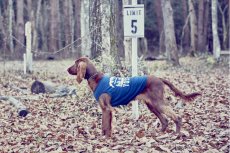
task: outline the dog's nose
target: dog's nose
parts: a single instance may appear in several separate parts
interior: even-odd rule
[[[69,74],[73,75],[77,75],[76,74],[72,67],[69,67],[67,70]]]
[[[72,72],[71,71],[70,68],[67,69],[68,73]]]

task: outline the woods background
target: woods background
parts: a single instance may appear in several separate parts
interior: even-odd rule
[[[131,76],[132,69],[130,60],[131,48],[131,40],[123,37],[123,18],[122,13],[123,5],[130,4],[130,0],[0,0],[0,114],[0,153],[17,152],[74,152],[93,152],[134,153],[138,152],[159,153],[165,152],[170,153],[188,152],[205,153],[229,153],[230,146],[229,123],[229,93],[230,89],[229,72],[229,56],[220,55],[224,53],[229,54],[230,0],[138,0],[138,4],[145,4],[145,37],[138,40],[138,53],[139,57],[137,61],[138,75],[152,75],[168,80],[179,89],[186,93],[199,92],[203,94],[190,103],[186,103],[175,96],[167,86],[164,93],[165,99],[164,103],[168,105],[182,117],[182,127],[181,134],[175,134],[175,125],[170,118],[167,132],[161,132],[160,122],[154,114],[149,111],[143,102],[138,103],[140,116],[138,120],[133,119],[131,105],[113,108],[113,137],[108,139],[101,135],[102,125],[102,112],[89,87],[87,81],[83,81],[80,85],[76,82],[76,77],[68,74],[67,69],[79,56],[86,55],[90,56],[94,65],[104,73],[113,76],[126,77]],[[34,60],[27,74],[26,70],[28,58],[23,62],[23,54],[30,49],[26,43],[25,30],[25,25],[29,20],[32,24],[32,44],[31,48]],[[41,94],[47,90],[47,85],[42,89],[42,93],[38,94],[31,89],[34,84],[39,84],[38,81],[52,86],[53,92]],[[52,61],[46,59],[62,59]],[[164,59],[150,61],[152,59]]]
[[[27,21],[32,21],[32,51],[35,57],[39,58],[51,55],[62,58],[67,57],[78,57],[82,55],[87,55],[93,57],[100,56],[104,51],[118,58],[125,57],[125,47],[124,43],[129,43],[129,39],[124,41],[123,30],[123,23],[122,10],[124,4],[130,4],[129,0],[59,0],[0,0],[0,48],[1,58],[8,59],[23,59],[23,53],[25,53],[25,33],[24,26]],[[230,11],[229,4],[229,0],[159,0],[139,0],[138,3],[145,5],[145,38],[139,39],[139,56],[144,54],[144,57],[152,57],[158,55],[162,55],[171,56],[166,52],[174,52],[170,58],[172,58],[182,55],[197,55],[207,53],[214,53],[213,41],[215,36],[212,28],[217,28],[220,50],[229,50],[230,43],[229,38],[229,17]],[[217,14],[217,21],[212,18],[212,12],[216,10]],[[167,28],[167,23],[173,25],[173,28]],[[217,22],[217,27],[212,23]],[[170,22],[170,17],[174,18]],[[166,37],[173,35],[169,39]]]

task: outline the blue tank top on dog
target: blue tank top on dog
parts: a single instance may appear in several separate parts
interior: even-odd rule
[[[126,105],[132,100],[140,93],[143,91],[146,85],[147,81],[147,76],[133,77],[122,78],[118,77],[114,77],[104,76],[99,82],[94,92],[94,95],[97,101],[99,101],[99,98],[101,94],[106,93],[110,95],[111,97],[111,105],[114,106],[122,105]]]

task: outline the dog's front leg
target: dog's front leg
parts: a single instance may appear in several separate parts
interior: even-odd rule
[[[111,97],[107,94],[102,94],[99,98],[99,103],[102,110],[102,135],[106,135],[106,137],[111,137],[112,133],[112,107],[110,103]]]

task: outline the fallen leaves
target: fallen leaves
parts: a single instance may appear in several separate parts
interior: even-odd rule
[[[23,118],[18,117],[16,108],[0,101],[0,152],[103,152],[132,153],[141,152],[152,153],[171,152],[175,153],[204,152],[209,153],[224,152],[228,152],[229,147],[229,91],[228,74],[224,67],[214,68],[209,68],[205,67],[203,61],[199,59],[182,59],[182,68],[168,68],[161,69],[161,63],[158,63],[158,67],[156,71],[152,72],[154,63],[147,63],[150,72],[171,81],[176,86],[187,93],[194,91],[201,91],[203,95],[191,103],[185,103],[180,99],[174,97],[172,92],[167,87],[165,94],[168,100],[167,101],[182,118],[182,126],[181,135],[175,134],[175,125],[169,118],[169,126],[167,132],[163,133],[160,131],[161,127],[160,123],[156,116],[149,111],[146,106],[140,103],[140,117],[137,122],[132,119],[132,111],[130,106],[115,108],[114,115],[114,130],[112,138],[109,139],[101,136],[101,111],[86,83],[77,85],[75,79],[68,75],[64,70],[73,61],[57,61],[55,68],[49,68],[49,61],[42,64],[35,62],[36,66],[35,71],[41,71],[36,77],[45,80],[50,80],[64,84],[77,86],[77,96],[73,97],[49,98],[49,95],[44,94],[35,99],[29,98],[31,95],[24,95],[5,85],[10,82],[29,91],[30,86],[29,82],[33,80],[30,76],[24,77],[15,70],[10,71],[16,74],[13,79],[8,75],[0,77],[0,95],[8,95],[20,97],[25,97],[21,100],[28,108],[30,112],[27,117]],[[56,67],[59,67],[58,71]]]

